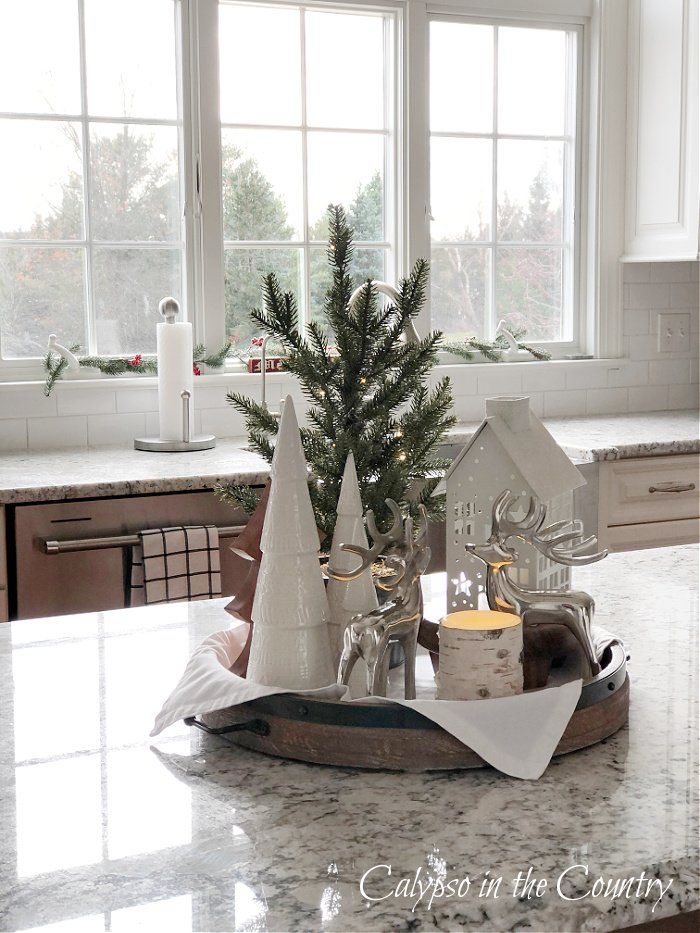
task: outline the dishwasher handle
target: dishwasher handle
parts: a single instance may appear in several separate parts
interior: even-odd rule
[[[38,538],[41,550],[47,555],[63,553],[98,550],[112,548],[128,548],[140,544],[140,538],[138,534],[130,534],[126,535],[116,535],[88,538],[59,540]],[[235,537],[242,533],[246,526],[241,524],[236,526],[224,526],[217,529],[220,538],[226,538]]]

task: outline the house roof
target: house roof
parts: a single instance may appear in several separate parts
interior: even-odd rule
[[[507,406],[502,404],[508,400],[487,400],[487,416],[475,433],[453,462],[446,474],[445,481],[453,474],[476,441],[484,438],[484,432],[491,430],[517,468],[539,499],[546,501],[584,485],[586,480],[557,443],[536,415],[529,410],[529,398],[524,406],[522,399],[513,400],[517,405],[517,418],[510,419]]]

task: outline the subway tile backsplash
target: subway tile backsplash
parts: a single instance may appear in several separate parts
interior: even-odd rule
[[[699,262],[626,263],[623,268],[623,353],[626,358],[617,365],[609,362],[534,367],[471,369],[466,365],[449,367],[455,398],[455,412],[462,421],[477,421],[482,415],[486,395],[525,392],[531,396],[533,409],[544,418],[698,408],[698,347],[700,343]],[[48,399],[37,384],[0,386],[0,451],[108,444],[130,444],[135,435],[158,433],[157,391],[153,386],[119,384],[89,387],[59,385]],[[241,379],[196,386],[194,430],[229,436],[244,435],[244,419],[227,404],[226,392],[233,388],[241,390]],[[658,351],[658,313],[672,311],[690,314],[690,340],[683,352],[667,353]],[[299,389],[276,377],[268,385],[268,401],[275,409],[288,390],[301,405],[305,404]],[[259,399],[259,384],[246,381],[244,390]]]

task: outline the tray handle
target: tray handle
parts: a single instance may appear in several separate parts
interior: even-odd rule
[[[270,733],[270,727],[267,721],[260,719],[254,719],[221,727],[211,727],[193,717],[186,717],[183,722],[188,726],[192,726],[210,735],[218,736],[235,732],[248,731],[255,734],[265,736]]]

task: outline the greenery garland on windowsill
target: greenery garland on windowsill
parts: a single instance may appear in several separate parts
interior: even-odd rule
[[[140,353],[132,357],[107,357],[93,356],[79,357],[78,362],[81,367],[97,369],[104,375],[117,376],[130,374],[157,375],[157,359],[151,356],[144,358]],[[253,338],[247,353],[243,353],[230,342],[222,346],[216,353],[207,355],[205,346],[201,344],[195,346],[193,352],[193,373],[200,376],[202,366],[212,369],[220,369],[229,358],[236,358],[246,365],[248,358],[259,357],[262,340]],[[503,351],[509,348],[504,337],[498,336],[492,342],[482,341],[475,337],[469,337],[462,341],[442,343],[442,350],[459,356],[468,362],[473,362],[476,353],[481,353],[489,362],[503,362]],[[54,350],[49,350],[43,360],[46,376],[43,394],[49,396],[57,381],[61,379],[68,365],[68,361]],[[521,342],[526,332],[513,330],[512,335],[518,342],[518,348],[531,354],[535,360],[544,361],[551,359],[551,354],[543,349]],[[80,344],[73,344],[69,348],[72,353],[80,352]],[[273,353],[282,353],[281,344],[275,342]]]
[[[475,337],[467,337],[463,341],[443,342],[442,350],[459,356],[468,362],[474,361],[475,354],[480,353],[490,362],[503,362],[503,352],[509,348],[505,337],[499,335],[492,341],[481,341]],[[551,359],[551,353],[539,347],[534,346],[528,343],[521,342],[527,333],[523,330],[511,329],[510,332],[517,342],[518,349],[525,351],[531,354],[534,359],[540,361],[547,361]]]
[[[129,374],[142,374],[153,375],[157,374],[157,361],[155,357],[143,357],[140,353],[132,357],[109,357],[91,356],[79,357],[78,362],[81,367],[97,369],[106,376],[119,376]],[[193,373],[200,376],[202,366],[215,369],[221,368],[229,358],[236,357],[245,363],[245,357],[230,343],[226,343],[214,354],[207,354],[205,346],[200,344],[196,345],[193,350]],[[44,395],[49,396],[57,381],[62,378],[69,362],[55,350],[49,350],[44,359],[44,368],[47,373],[44,388]],[[72,353],[78,353],[81,345],[75,344],[68,347]]]

